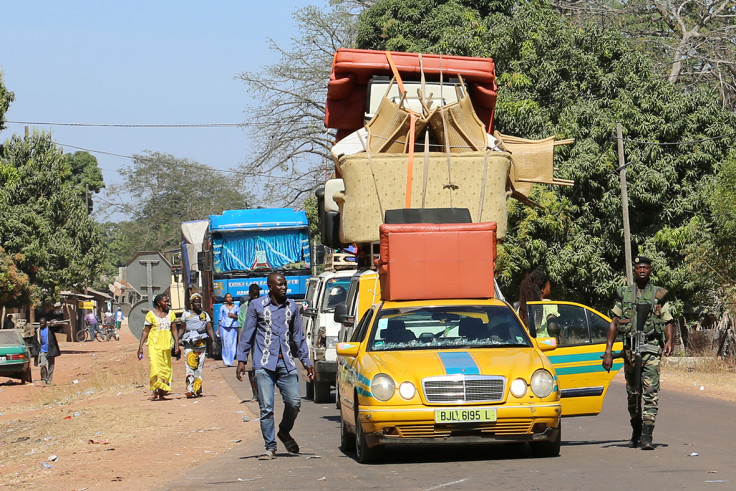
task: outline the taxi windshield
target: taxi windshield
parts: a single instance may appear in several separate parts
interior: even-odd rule
[[[381,310],[372,330],[368,345],[369,351],[408,350],[438,349],[517,347],[528,347],[532,345],[527,333],[509,306],[491,305],[463,305],[461,306],[413,307]]]

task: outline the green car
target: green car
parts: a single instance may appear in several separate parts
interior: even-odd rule
[[[9,329],[5,330],[0,330],[0,377],[8,377],[18,379],[24,382],[32,382],[32,378],[30,362],[30,352],[20,332],[14,329]]]

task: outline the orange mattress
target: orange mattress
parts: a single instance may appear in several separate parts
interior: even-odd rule
[[[494,294],[494,263],[496,255],[496,222],[463,224],[383,224],[380,228],[380,259],[376,261],[383,300],[417,300],[471,298],[492,298]]]

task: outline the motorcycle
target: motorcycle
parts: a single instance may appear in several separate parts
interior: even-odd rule
[[[117,341],[119,341],[119,334],[116,328],[116,323],[112,317],[107,317],[103,322],[102,331],[107,341],[111,341],[113,338]]]

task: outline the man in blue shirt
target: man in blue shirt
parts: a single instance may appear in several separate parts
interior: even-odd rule
[[[55,365],[55,358],[60,355],[60,350],[54,332],[48,327],[46,317],[40,317],[39,324],[38,334],[40,346],[39,363],[41,372],[42,386],[50,385],[52,382],[53,373]]]
[[[286,298],[287,284],[284,275],[280,273],[271,273],[267,280],[269,291],[268,296],[256,298],[250,302],[245,323],[236,354],[238,362],[236,373],[238,380],[242,381],[248,355],[253,349],[253,365],[259,395],[258,400],[260,408],[260,424],[266,450],[258,459],[270,460],[276,457],[276,436],[280,439],[290,453],[299,453],[299,446],[290,435],[300,408],[300,398],[295,354],[306,370],[308,379],[313,379],[314,369],[309,359],[309,353],[302,327],[300,311],[295,302]],[[284,401],[284,410],[278,433],[274,436],[274,386],[278,387]]]

